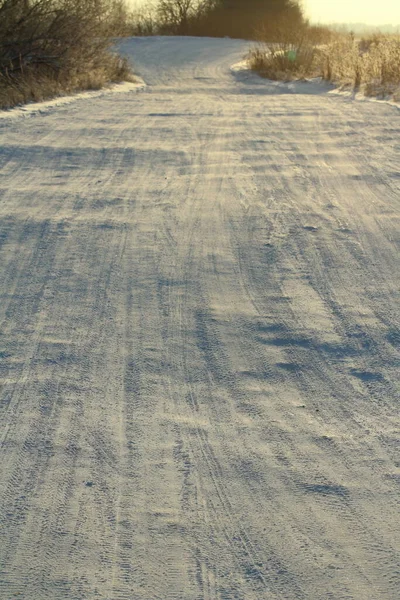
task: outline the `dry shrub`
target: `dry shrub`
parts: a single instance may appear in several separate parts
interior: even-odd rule
[[[130,76],[127,62],[110,52],[112,36],[121,31],[123,20],[123,3],[119,0],[0,0],[0,108],[7,108],[24,102],[41,100],[52,96],[84,89],[96,89],[111,81],[120,81]]]
[[[285,17],[265,27],[257,33],[261,44],[256,48],[251,50],[249,56],[249,64],[251,69],[257,72],[262,76],[271,79],[288,81],[294,79],[303,78],[315,74],[316,67],[315,63],[317,53],[315,40],[321,37],[322,31],[309,27],[307,23],[301,25],[297,22],[291,22]]]
[[[266,48],[262,46],[251,50],[249,56],[249,64],[251,69],[255,71],[263,77],[273,80],[289,81],[295,79],[304,78],[313,74],[313,69],[315,52],[312,47],[283,46],[278,44],[274,46],[270,45]]]
[[[356,40],[353,35],[340,36],[332,43],[321,50],[321,69],[325,78],[340,85],[361,89],[367,96],[389,96],[398,97],[400,85],[400,38],[396,36],[387,36],[379,34],[375,34],[367,38]]]
[[[19,77],[8,77],[0,74],[0,109],[6,109],[30,102],[39,102],[50,98],[85,90],[98,90],[109,84],[124,81],[135,81],[127,61],[118,56],[107,55],[105,64],[99,65],[77,70],[73,73],[69,71],[64,77],[61,73],[57,78],[43,70],[29,70]]]
[[[249,57],[250,67],[264,77],[283,81],[310,76],[319,76],[344,88],[349,88],[362,91],[365,95],[379,97],[391,97],[395,100],[400,100],[400,36],[377,34],[358,40],[351,34],[341,34],[325,28],[309,27],[307,23],[302,28],[290,26],[286,21],[275,27],[273,31],[260,31],[259,40],[266,40],[250,52]]]

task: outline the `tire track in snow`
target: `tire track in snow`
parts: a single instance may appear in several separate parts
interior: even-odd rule
[[[289,95],[258,78],[234,79],[228,69],[245,51],[248,44],[233,40],[154,39],[123,41],[150,85],[144,94],[94,98],[44,114],[0,124],[7,137],[1,165],[1,282],[7,291],[2,312],[2,399],[14,388],[20,392],[6,414],[10,424],[4,452],[8,487],[1,516],[5,525],[2,594],[30,598],[248,599],[271,598],[395,599],[398,587],[398,555],[396,419],[396,253],[396,127],[390,107],[346,102],[305,85]],[[377,142],[385,142],[380,159]]]

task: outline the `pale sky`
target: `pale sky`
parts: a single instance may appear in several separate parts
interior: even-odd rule
[[[400,25],[400,0],[302,0],[302,4],[306,10],[307,17],[314,22],[329,23],[337,22],[344,23],[363,23],[373,25],[382,25],[387,24]],[[129,4],[139,6],[148,0],[128,0]]]
[[[357,22],[374,25],[378,25],[389,24],[396,25],[400,24],[400,0],[303,0],[303,4],[309,17],[312,21],[327,22]]]

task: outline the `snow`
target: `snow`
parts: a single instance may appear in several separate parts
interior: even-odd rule
[[[84,99],[90,99],[102,97],[109,94],[124,93],[142,91],[145,87],[145,83],[141,78],[137,77],[135,82],[124,82],[113,84],[102,89],[77,93],[78,94],[59,96],[46,101],[35,103],[34,102],[12,108],[8,110],[4,110],[0,111],[0,119],[6,119],[15,118],[23,116],[30,116],[39,113],[41,114],[46,113],[55,108]]]
[[[229,39],[143,38],[123,41],[121,47],[147,85],[141,92],[102,93],[29,108],[29,119],[20,108],[0,120],[0,365],[2,444],[0,511],[0,597],[48,600],[96,599],[113,600],[248,600],[397,599],[400,585],[398,487],[400,479],[399,434],[399,197],[398,110],[388,104],[351,101],[317,82],[277,85],[230,66],[242,61],[248,43]]]

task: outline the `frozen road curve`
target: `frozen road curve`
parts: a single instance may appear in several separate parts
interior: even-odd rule
[[[399,416],[400,317],[399,312],[400,172],[400,112],[392,105],[348,100],[314,84],[276,85],[229,69],[245,52],[248,44],[236,40],[154,39],[126,40],[123,47],[148,85],[144,92],[101,95],[0,122],[0,390],[1,408],[0,599],[8,600],[398,600],[400,587]]]

